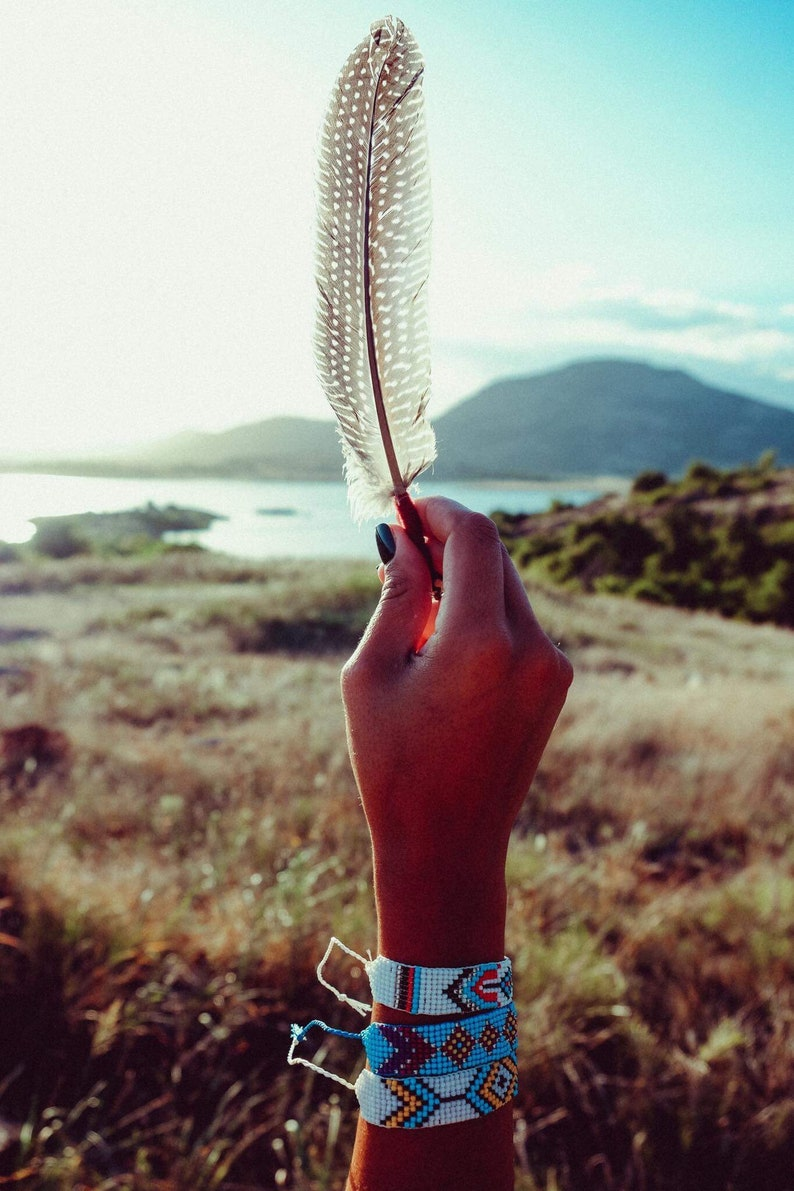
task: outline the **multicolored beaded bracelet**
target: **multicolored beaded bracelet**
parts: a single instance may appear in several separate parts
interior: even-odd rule
[[[466,966],[433,968],[401,963],[381,955],[367,958],[349,948],[333,936],[317,970],[318,981],[362,1015],[372,1008],[371,1004],[359,1001],[342,992],[325,980],[323,969],[334,947],[338,947],[347,954],[360,961],[367,973],[374,1002],[412,1014],[432,1016],[448,1016],[474,1013],[510,1005],[513,999],[512,965],[509,958]]]
[[[481,1067],[460,1071],[448,1076],[417,1078],[383,1078],[366,1069],[361,1072],[355,1085],[362,1118],[371,1124],[384,1127],[415,1128],[450,1124],[485,1116],[504,1106],[517,1094],[518,1076],[515,1058],[509,1055]]]
[[[299,1063],[352,1089],[358,1097],[363,1120],[382,1127],[417,1128],[455,1123],[486,1115],[508,1103],[517,1092],[517,1021],[512,996],[512,969],[509,959],[457,968],[427,968],[399,963],[382,956],[365,959],[333,937],[317,969],[319,982],[363,1015],[372,1007],[337,990],[323,978],[323,968],[334,945],[361,961],[369,976],[374,1000],[403,1012],[433,1016],[452,1015],[452,1020],[414,1025],[374,1022],[360,1032],[343,1031],[316,1019],[304,1027],[292,1026],[288,1063]],[[296,1049],[313,1027],[363,1043],[369,1065],[354,1083],[295,1054]]]
[[[517,1020],[513,1004],[490,1012],[463,1019],[457,1018],[447,1022],[416,1025],[398,1025],[387,1023],[373,1023],[360,1032],[343,1031],[316,1019],[303,1027],[292,1026],[292,1043],[288,1057],[289,1063],[306,1062],[294,1055],[295,1049],[315,1026],[333,1035],[358,1040],[363,1044],[371,1072],[380,1077],[440,1076],[480,1067],[507,1056],[515,1057],[517,1042]]]
[[[366,965],[374,1002],[413,1014],[440,1015],[471,1013],[511,1004],[513,998],[512,964],[507,957],[498,961],[454,968],[432,968],[403,964],[379,955]]]

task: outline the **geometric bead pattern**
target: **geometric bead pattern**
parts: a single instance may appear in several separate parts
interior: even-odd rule
[[[463,1068],[469,1065],[467,1061],[476,1046],[476,1041],[472,1034],[461,1022],[457,1020],[448,1036],[442,1044],[441,1049],[445,1057],[459,1069]]]
[[[361,1072],[355,1086],[362,1118],[371,1124],[385,1127],[416,1128],[449,1124],[485,1116],[508,1103],[517,1093],[517,1065],[514,1057],[508,1055],[481,1068],[467,1069],[450,1075],[434,1077],[380,1078],[366,1068]]]
[[[500,1107],[517,1094],[518,1080],[517,1064],[514,1057],[508,1056],[479,1072],[479,1080],[474,1080],[467,1093],[467,1099],[484,1114]]]
[[[370,1068],[376,1074],[383,1077],[439,1076],[479,1067],[514,1053],[516,1048],[517,1026],[513,1005],[463,1019],[457,1018],[446,1022],[417,1025],[395,1025],[387,1023],[372,1023],[361,1034]]]
[[[489,1022],[481,1032],[480,1039],[480,1045],[487,1054],[491,1055],[500,1038],[500,1032]]]
[[[507,1104],[517,1093],[517,1019],[513,999],[512,967],[509,959],[457,968],[427,968],[404,964],[380,956],[365,963],[375,1002],[414,1014],[424,1014],[448,1019],[418,1024],[374,1022],[360,1032],[345,1031],[315,1019],[302,1027],[292,1025],[288,1062],[303,1064],[352,1088],[347,1081],[294,1053],[313,1028],[363,1043],[368,1063],[354,1085],[363,1119],[378,1126],[409,1128],[440,1125],[482,1117]],[[351,1001],[360,1010],[368,1007]]]
[[[509,1005],[513,999],[512,965],[508,957],[498,961],[456,968],[426,968],[398,963],[381,955],[366,964],[373,1001],[408,1013],[441,1016],[475,1013]]]

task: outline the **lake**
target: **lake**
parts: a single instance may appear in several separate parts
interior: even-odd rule
[[[0,540],[17,543],[29,540],[34,530],[30,518],[88,512],[114,512],[152,503],[205,509],[224,516],[208,530],[187,535],[208,548],[241,557],[264,558],[375,557],[373,521],[358,527],[350,519],[344,483],[277,482],[217,479],[186,479],[106,478],[15,473],[0,473]],[[559,489],[460,483],[433,483],[431,476],[421,487],[423,495],[446,495],[478,511],[539,512],[547,508],[554,499],[577,504],[585,503],[597,494],[594,490],[561,485]]]

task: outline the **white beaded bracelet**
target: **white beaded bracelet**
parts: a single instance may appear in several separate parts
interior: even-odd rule
[[[335,944],[361,962],[367,972],[375,1002],[413,1015],[444,1016],[452,1020],[427,1024],[373,1023],[361,1032],[345,1031],[316,1020],[303,1027],[292,1026],[288,1062],[301,1064],[354,1090],[358,1099],[362,1118],[372,1125],[411,1129],[456,1123],[488,1115],[507,1104],[517,1093],[517,1025],[512,995],[512,967],[509,959],[455,968],[429,968],[405,964],[380,956],[366,959],[333,937],[317,969],[319,982],[363,1015],[372,1007],[341,992],[323,978],[323,968]],[[363,1043],[369,1063],[354,1084],[294,1052],[313,1027]]]
[[[461,967],[430,968],[400,963],[379,955],[366,965],[374,1002],[413,1014],[444,1016],[476,1012],[509,1005],[513,999],[512,964],[507,956],[502,960]]]
[[[509,1055],[484,1066],[437,1077],[383,1078],[364,1068],[354,1085],[362,1118],[369,1123],[377,1126],[409,1129],[450,1124],[485,1116],[504,1106],[517,1094],[518,1076],[515,1056]]]
[[[445,1017],[479,1012],[510,1005],[513,1000],[512,964],[509,958],[466,966],[433,968],[401,963],[380,955],[375,958],[363,956],[349,948],[333,936],[317,970],[318,981],[340,999],[365,1015],[373,1006],[347,996],[324,979],[323,970],[334,946],[360,961],[368,975],[373,1001],[385,1006],[413,1014]]]

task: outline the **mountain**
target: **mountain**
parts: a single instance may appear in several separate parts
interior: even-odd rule
[[[644,363],[617,359],[581,361],[547,372],[494,382],[434,420],[440,452],[433,474],[438,479],[533,479],[604,475],[631,476],[649,468],[680,475],[695,458],[723,468],[754,460],[765,450],[776,450],[780,464],[794,464],[794,412],[753,398],[713,388],[682,371],[656,368]],[[38,462],[34,469],[110,475],[222,476],[260,479],[339,480],[342,473],[341,452],[333,422],[280,416],[218,433],[184,433],[123,456],[102,459]]]
[[[341,471],[341,452],[334,423],[297,417],[278,417],[216,433],[186,432],[158,442],[131,455],[115,458],[115,468],[131,466],[138,472],[196,475],[204,474],[277,480],[286,479],[339,480]]]
[[[615,359],[577,362],[550,372],[494,382],[437,419],[439,458],[435,473],[440,478],[514,478],[589,475],[632,475],[651,468],[679,474],[696,458],[724,468],[752,460],[768,449],[776,449],[780,463],[794,463],[794,412],[761,401],[707,386],[685,372],[657,368],[642,363]]]
[[[334,422],[294,417],[277,417],[215,433],[186,431],[134,450],[92,457],[27,461],[0,458],[0,470],[27,470],[44,473],[103,476],[170,477],[215,477],[278,480],[306,480],[337,481],[341,480],[341,452]]]

